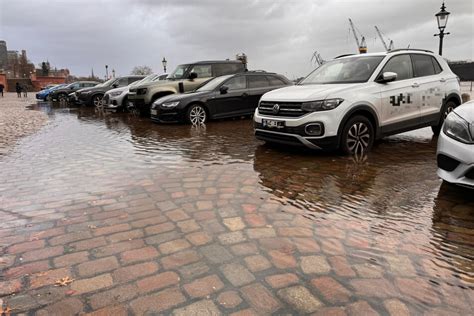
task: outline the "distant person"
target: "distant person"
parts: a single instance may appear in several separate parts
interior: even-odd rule
[[[23,93],[23,97],[27,98],[25,97],[27,97],[28,87],[26,84],[22,86]]]
[[[20,98],[21,98],[22,87],[18,81],[15,86],[15,89],[17,93],[17,97]]]
[[[4,85],[0,83],[0,92],[2,99],[4,96]]]

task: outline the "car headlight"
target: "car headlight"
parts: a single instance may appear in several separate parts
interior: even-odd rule
[[[165,108],[172,108],[176,107],[179,103],[179,101],[174,101],[176,102],[166,102],[161,104],[162,107]]]
[[[344,100],[340,98],[335,98],[331,99],[322,100],[307,102],[303,103],[301,108],[302,110],[307,112],[322,111],[331,110],[335,108],[343,102]]]
[[[110,95],[111,97],[115,97],[119,96],[124,92],[122,91],[118,91],[114,92],[111,92]]]
[[[141,89],[137,89],[137,95],[143,95],[147,93],[147,88],[139,88]]]
[[[445,120],[443,127],[443,132],[448,136],[458,141],[469,144],[474,144],[473,133],[474,135],[474,126],[465,120],[457,114],[455,112],[451,112]]]

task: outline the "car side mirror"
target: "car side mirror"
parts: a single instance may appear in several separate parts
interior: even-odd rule
[[[115,82],[112,86],[113,88],[117,88],[119,85],[116,83]]]
[[[69,88],[72,90],[75,88],[72,86]]]
[[[225,94],[227,93],[229,88],[226,86],[221,86],[219,90],[220,90],[220,94]]]
[[[385,72],[378,78],[377,82],[382,83],[386,83],[394,81],[397,79],[397,73],[393,72]]]
[[[197,73],[193,72],[190,73],[188,78],[191,80],[193,80],[197,78],[198,77]]]

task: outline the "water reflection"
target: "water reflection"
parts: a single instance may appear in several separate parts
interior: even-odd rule
[[[386,278],[391,281],[401,277],[418,277],[430,283],[467,288],[474,284],[474,212],[474,199],[472,191],[442,185],[436,174],[436,141],[428,129],[388,138],[378,142],[370,154],[357,157],[346,157],[333,152],[327,153],[265,145],[254,139],[251,120],[230,120],[213,122],[201,127],[185,125],[159,125],[132,115],[102,113],[90,108],[69,108],[39,103],[35,108],[48,114],[51,120],[47,127],[17,148],[13,155],[0,159],[0,165],[5,171],[1,177],[12,181],[1,187],[3,201],[15,206],[23,200],[35,201],[39,204],[11,210],[18,212],[42,212],[43,202],[59,206],[66,199],[84,203],[135,192],[147,195],[146,186],[153,187],[161,202],[170,199],[168,193],[174,192],[177,199],[192,204],[203,195],[217,199],[225,206],[218,210],[236,217],[250,217],[256,226],[269,226],[270,230],[292,225],[298,229],[310,225],[321,250],[318,255],[343,257],[354,271],[350,278],[338,280],[350,289],[351,278]],[[311,220],[287,222],[284,212],[301,215]],[[209,230],[214,241],[225,228],[214,220],[215,231]],[[181,181],[197,174],[194,185],[186,187]],[[270,220],[263,224],[258,221],[264,212]],[[246,211],[253,214],[243,214],[241,206],[248,202]],[[186,196],[189,187],[195,195]],[[25,225],[27,220],[22,218],[18,225]],[[221,196],[217,193],[222,189],[226,193]],[[65,215],[58,211],[58,218]]]
[[[434,232],[433,244],[442,258],[442,262],[436,262],[439,266],[446,267],[453,267],[457,277],[474,286],[474,195],[472,191],[468,189],[457,187],[447,184],[443,184],[440,188],[437,196],[434,201],[432,224],[432,228]]]

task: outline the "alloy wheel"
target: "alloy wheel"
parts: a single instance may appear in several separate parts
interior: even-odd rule
[[[189,118],[190,122],[194,125],[201,125],[205,123],[206,119],[206,113],[203,107],[199,106],[194,106],[191,110],[189,114]]]
[[[351,153],[356,154],[360,154],[364,152],[368,147],[370,143],[370,136],[371,138],[369,127],[365,123],[361,122],[355,122],[350,128],[348,132],[346,143],[348,148]]]
[[[102,103],[102,98],[99,96],[95,96],[93,100],[93,103],[95,107],[101,107]]]

